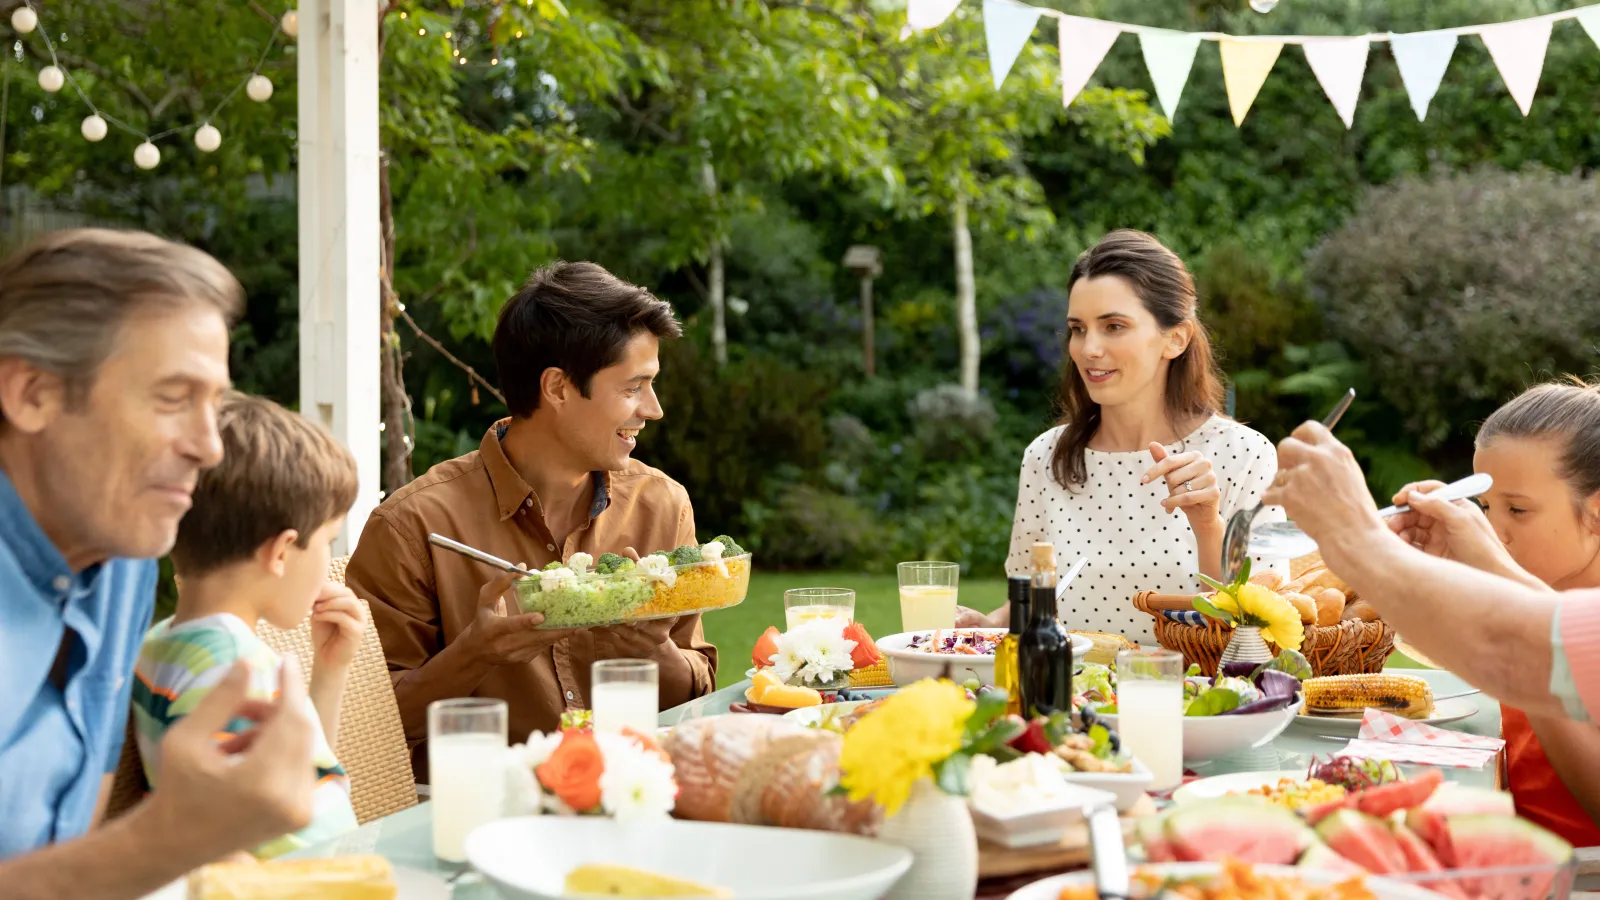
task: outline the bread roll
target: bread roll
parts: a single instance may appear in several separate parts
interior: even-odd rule
[[[1325,567],[1306,573],[1308,577],[1303,579],[1301,591],[1315,597],[1317,591],[1330,588],[1338,590],[1343,594],[1348,594],[1350,589],[1348,584],[1341,578]]]
[[[1363,600],[1348,604],[1345,608],[1342,618],[1346,620],[1357,619],[1369,622],[1377,621],[1381,618],[1375,609]]]
[[[373,853],[319,859],[228,862],[208,865],[191,874],[187,880],[188,900],[274,900],[315,897],[330,900],[393,900],[397,895],[392,866],[384,857]]]
[[[1274,591],[1278,590],[1283,583],[1283,578],[1279,573],[1269,570],[1253,573],[1249,579],[1249,582],[1266,588]]]
[[[1314,624],[1317,620],[1317,611],[1314,601],[1309,597],[1303,594],[1293,592],[1280,595],[1294,606],[1300,616],[1302,624]]]
[[[1337,625],[1346,610],[1346,597],[1343,591],[1333,588],[1325,588],[1315,592],[1313,596],[1316,606],[1316,624],[1326,626]]]
[[[810,728],[801,734],[780,738],[767,745],[743,769],[734,792],[731,821],[739,824],[806,829],[865,835],[875,834],[881,822],[881,809],[870,801],[853,802],[844,796],[830,794],[839,781],[838,761],[842,750],[842,737],[836,733]]]
[[[680,791],[674,810],[678,817],[702,821],[730,822],[734,790],[744,767],[774,740],[811,731],[780,716],[756,714],[737,714],[694,719],[677,726],[661,743],[673,762]]]
[[[1290,565],[1290,581],[1298,581],[1304,573],[1319,568],[1325,568],[1320,551],[1314,551],[1310,554],[1291,560]]]

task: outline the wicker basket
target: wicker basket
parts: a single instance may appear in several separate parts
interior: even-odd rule
[[[1375,673],[1381,671],[1393,648],[1395,632],[1386,622],[1350,619],[1333,626],[1307,625],[1301,650],[1318,676],[1329,675]],[[1203,625],[1187,625],[1168,619],[1162,611],[1192,609],[1192,596],[1166,595],[1142,591],[1133,598],[1134,607],[1154,617],[1154,634],[1162,647],[1182,653],[1187,663],[1198,664],[1206,675],[1215,676],[1221,655],[1232,635],[1232,629],[1208,617]]]

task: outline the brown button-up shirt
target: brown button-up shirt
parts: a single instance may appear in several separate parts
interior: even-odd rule
[[[631,460],[623,470],[596,475],[596,493],[589,520],[557,546],[544,521],[540,501],[503,452],[499,438],[504,422],[490,428],[477,451],[438,465],[387,499],[369,518],[345,573],[348,586],[368,602],[394,679],[429,677],[423,667],[475,620],[480,589],[499,573],[484,564],[428,543],[428,534],[435,532],[534,569],[581,551],[597,556],[633,547],[641,554],[696,542],[692,507],[685,488],[658,470]],[[564,710],[587,708],[591,662],[613,655],[592,630],[578,630],[528,663],[496,666],[470,694],[508,702],[510,740],[520,743],[532,730],[554,731]],[[659,665],[660,708],[678,705],[714,689],[717,650],[705,641],[699,614],[680,617],[671,629],[671,642],[660,645],[653,654]],[[418,779],[426,782],[426,713],[402,706],[402,716]]]

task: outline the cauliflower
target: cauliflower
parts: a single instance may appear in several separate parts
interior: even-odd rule
[[[563,567],[547,568],[540,580],[540,591],[551,591],[558,590],[568,582],[577,581],[577,574],[572,569]]]
[[[714,563],[722,577],[729,577],[729,573],[726,565],[723,561],[724,546],[721,542],[713,540],[701,546],[702,561]]]
[[[730,537],[726,535],[720,535],[714,538],[713,542],[723,545],[723,557],[725,558],[745,555],[747,551]]]
[[[590,569],[594,567],[594,558],[591,554],[581,551],[572,554],[567,561],[567,567],[580,576],[584,574]]]
[[[637,568],[648,576],[661,580],[669,589],[675,585],[677,574],[668,556],[661,554],[652,554],[641,559],[637,564]]]

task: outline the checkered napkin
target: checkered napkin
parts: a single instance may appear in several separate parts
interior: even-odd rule
[[[1200,612],[1193,610],[1163,610],[1162,614],[1167,619],[1181,624],[1195,626],[1203,626],[1207,618]]]
[[[1351,741],[1342,751],[1344,755],[1369,759],[1452,768],[1483,769],[1505,745],[1504,740],[1439,728],[1369,708],[1365,712],[1358,739]]]

